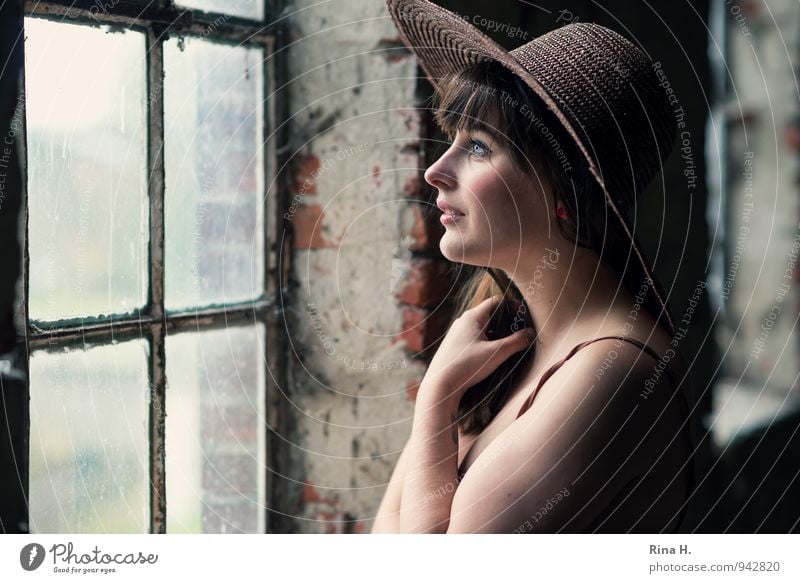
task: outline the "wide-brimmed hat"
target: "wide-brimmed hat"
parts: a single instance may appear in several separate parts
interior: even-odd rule
[[[593,23],[579,22],[565,25],[542,35],[511,51],[507,51],[460,16],[426,0],[385,0],[403,41],[416,55],[430,82],[438,89],[442,81],[466,67],[488,60],[495,61],[520,77],[554,114],[586,160],[590,171],[604,193],[607,204],[620,222],[645,273],[650,290],[656,297],[673,334],[675,330],[668,308],[657,287],[650,268],[622,211],[634,205],[637,197],[652,180],[673,148],[677,131],[666,94],[661,89],[655,65],[641,49],[615,31]]]

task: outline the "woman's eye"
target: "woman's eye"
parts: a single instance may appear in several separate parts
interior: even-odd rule
[[[489,151],[488,147],[479,140],[471,139],[469,143],[470,143],[470,154],[475,155],[479,157],[483,157],[487,155]]]

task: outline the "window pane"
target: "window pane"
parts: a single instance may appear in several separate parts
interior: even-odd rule
[[[176,39],[165,43],[165,153],[166,173],[165,234],[166,239],[165,298],[168,310],[245,301],[259,297],[263,289],[263,156],[262,151],[263,105],[262,50],[214,44],[201,39],[188,38],[182,51]]]
[[[266,423],[264,407],[265,393],[263,350],[263,326],[232,328],[168,336],[166,344],[167,379],[166,412],[167,533],[264,533],[265,493],[265,441]]]
[[[264,20],[264,0],[178,0],[176,4],[183,7],[196,9],[204,11],[257,20]]]
[[[144,305],[146,297],[147,231],[148,227],[145,108],[145,38],[136,32],[107,32],[107,28],[90,28],[26,17],[26,83],[30,277],[30,317],[36,321],[129,312]]]
[[[56,354],[41,351],[33,353],[30,363],[30,532],[47,533],[145,533],[149,530],[148,411],[147,348],[143,340]]]

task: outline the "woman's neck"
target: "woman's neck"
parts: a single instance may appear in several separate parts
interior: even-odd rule
[[[590,320],[601,321],[608,318],[615,305],[620,306],[632,298],[620,279],[608,265],[601,261],[599,255],[593,251],[570,243],[554,241],[533,254],[535,261],[519,265],[509,276],[522,294],[538,333],[537,348],[547,350],[555,346],[583,322]]]

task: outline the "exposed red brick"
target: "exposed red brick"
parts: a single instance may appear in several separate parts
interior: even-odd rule
[[[419,206],[415,204],[412,208],[412,212],[414,217],[414,222],[410,232],[410,234],[414,240],[413,247],[409,250],[416,251],[426,249],[430,243],[430,239],[424,216],[421,211]]]
[[[438,220],[438,213],[434,211],[430,212],[423,212],[422,207],[417,204],[413,204],[412,211],[414,218],[414,223],[409,233],[414,240],[413,244],[410,248],[411,251],[432,251],[437,247],[443,233],[444,228]]]
[[[318,492],[313,484],[309,483],[305,483],[303,489],[301,497],[301,501],[304,503],[315,502],[320,502],[321,498]]]
[[[795,152],[800,151],[800,126],[796,124],[791,124],[786,130],[784,137],[784,142],[787,147]]]
[[[315,175],[319,170],[321,165],[319,158],[316,155],[310,154],[297,154],[293,159],[293,170],[292,174],[293,178],[294,191],[303,194],[317,194]]]
[[[422,309],[411,307],[404,307],[402,310],[402,329],[400,333],[392,338],[392,343],[404,340],[406,343],[406,349],[411,352],[421,352],[424,347],[424,321],[427,311]]]
[[[754,0],[739,0],[738,4],[741,6],[742,12],[747,19],[753,20],[758,18],[762,9],[761,2]]]
[[[420,194],[420,176],[417,174],[405,181],[403,189],[404,195],[408,197],[418,197]]]
[[[336,243],[326,240],[323,233],[323,208],[319,205],[298,205],[291,219],[294,229],[294,247],[302,249],[310,249],[336,247]]]
[[[447,263],[433,259],[411,259],[410,270],[407,278],[397,297],[400,302],[419,307],[428,307],[442,300],[448,292]]]
[[[426,309],[409,306],[404,306],[402,310],[402,330],[392,338],[392,344],[401,341],[406,341],[406,349],[413,354],[422,355],[439,339],[443,336],[450,320],[442,309],[437,309],[432,312]]]
[[[451,318],[452,314],[449,311],[442,308],[436,308],[429,316],[427,320],[426,333],[426,347],[429,347],[444,337],[451,323]]]
[[[322,497],[314,484],[309,482],[305,482],[303,488],[300,498],[301,502],[305,504],[318,503],[335,507],[340,502],[335,496],[330,498]]]

